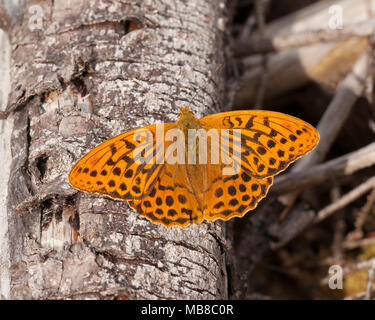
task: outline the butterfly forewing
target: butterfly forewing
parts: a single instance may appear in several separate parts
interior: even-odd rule
[[[97,193],[105,195],[115,199],[125,200],[134,199],[140,199],[150,192],[160,172],[162,165],[156,161],[157,150],[156,149],[156,125],[151,125],[143,128],[130,131],[110,139],[93,149],[81,159],[77,163],[70,172],[69,177],[70,184],[76,188],[84,191]],[[162,127],[166,130],[175,127],[175,124],[166,124]]]
[[[315,128],[300,119],[277,112],[265,111],[236,111],[216,114],[214,114],[203,118],[199,121],[207,128],[214,127],[220,129],[241,129],[241,153],[240,157],[233,156],[230,147],[228,156],[233,158],[240,163],[243,170],[253,177],[260,179],[274,175],[286,169],[288,165],[312,149],[319,142],[319,135]],[[229,130],[229,134],[233,137],[233,130]]]

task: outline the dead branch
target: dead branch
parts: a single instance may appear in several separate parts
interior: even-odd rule
[[[241,258],[246,260],[250,260],[251,267],[269,250],[275,250],[284,245],[307,227],[313,223],[316,213],[312,210],[306,209],[303,203],[296,206],[286,217],[280,224],[276,217],[279,211],[280,201],[273,200],[269,200],[252,218],[250,223],[246,225],[246,233],[250,236],[244,236],[239,245],[242,249]],[[307,157],[299,161],[292,170],[293,172],[307,168],[324,158],[326,153],[330,147],[353,106],[356,99],[361,93],[364,87],[363,80],[366,74],[368,57],[367,53],[363,53],[358,60],[355,65],[352,72],[347,75],[340,85],[335,96],[319,124],[318,131],[320,127],[321,143]],[[263,226],[268,224],[266,231],[262,231],[266,234],[264,241],[269,243],[264,245],[258,238],[255,243],[250,235],[259,229],[259,225]],[[294,200],[297,194],[292,194],[292,200]],[[339,119],[333,119],[335,115]],[[268,240],[271,236],[272,241]]]
[[[338,86],[334,97],[319,123],[317,129],[320,135],[320,141],[316,148],[299,161],[298,161],[293,169],[294,172],[303,169],[322,161],[331,147],[337,135],[347,119],[357,98],[362,95],[365,85],[365,80],[367,75],[369,64],[369,58],[368,53],[366,50],[359,58],[352,69]]]
[[[372,264],[368,271],[368,280],[366,286],[366,293],[365,298],[366,300],[370,300],[372,298],[373,292],[373,284],[375,277],[375,260],[371,262],[373,263]]]
[[[375,187],[375,177],[372,177],[365,182],[361,184],[340,198],[336,201],[319,211],[315,219],[314,218],[314,223],[318,223],[325,219],[333,213],[338,210],[343,208],[350,203],[357,199],[364,194]]]
[[[359,247],[371,245],[375,245],[375,237],[371,238],[369,238],[354,240],[347,240],[343,242],[343,248],[348,250],[355,249]]]
[[[348,25],[341,29],[331,29],[327,28],[315,30],[310,30],[283,35],[279,35],[277,34],[270,38],[263,38],[256,34],[246,41],[242,40],[236,44],[235,48],[239,48],[235,55],[240,56],[246,56],[256,54],[262,54],[276,51],[277,52],[315,44],[328,42],[343,41],[355,37],[362,38],[371,36],[375,29],[375,18]]]
[[[267,68],[268,62],[268,58],[265,54],[262,58],[262,65],[264,71],[259,82],[259,86],[255,102],[255,107],[259,109],[262,107],[266,92],[266,87],[268,75]],[[255,15],[258,28],[258,32],[263,35],[265,32],[266,23],[265,22],[265,12],[266,8],[269,4],[269,1],[261,0],[255,0]]]
[[[343,299],[346,300],[364,300],[366,296],[366,291],[363,292],[357,293],[356,293],[349,296],[347,296]]]
[[[338,82],[342,79],[342,74],[347,73],[347,68],[355,62],[369,43],[367,37],[352,37],[339,41],[335,39],[331,42],[318,42],[314,44],[276,53],[269,55],[267,67],[268,80],[266,88],[266,98],[270,99],[313,81],[334,92]],[[302,39],[304,33],[309,32],[313,34],[320,30],[330,31],[328,23],[331,17],[328,10],[332,4],[332,1],[320,1],[266,25],[264,34],[255,34],[248,40],[246,45],[253,46],[252,42],[254,38],[292,37],[298,33]],[[236,79],[242,88],[236,92],[235,105],[242,106],[254,105],[258,93],[259,83],[264,71],[261,62],[262,54],[240,57],[239,62],[243,67],[244,72],[240,80]],[[346,30],[348,26],[367,22],[371,16],[371,11],[375,4],[375,0],[347,0],[333,3],[342,7],[345,25],[343,29],[335,28],[335,30]],[[237,52],[242,49],[242,45],[236,46]]]
[[[343,250],[342,245],[344,238],[345,228],[346,230],[345,219],[344,214],[337,214],[339,215],[335,215],[334,230],[331,248],[332,252],[332,262],[336,264],[336,263],[341,264],[343,261],[344,256],[343,255]],[[340,198],[340,188],[336,186],[331,191],[331,201],[335,202],[336,201]]]
[[[270,190],[271,194],[280,194],[298,190],[302,190],[327,181],[332,181],[341,177],[350,175],[362,169],[375,165],[375,143],[372,143],[356,151],[352,152],[340,157],[312,167],[296,172],[293,171],[289,173],[276,177],[274,184]]]
[[[322,161],[328,152],[340,130],[346,121],[356,100],[363,92],[365,85],[365,81],[367,74],[369,57],[366,50],[359,58],[351,71],[338,86],[336,93],[320,121],[317,127],[320,137],[319,144],[308,154],[296,163],[290,172],[297,172],[305,169]],[[283,217],[287,213],[294,203],[300,192],[295,192],[280,197],[280,200],[286,207],[282,215]]]
[[[372,208],[375,201],[375,187],[368,196],[366,202],[363,206],[363,207],[359,209],[357,214],[356,215],[356,219],[354,224],[355,228],[355,229],[348,234],[346,238],[347,240],[359,239],[363,237],[363,233],[362,229],[368,216],[370,211]]]
[[[268,24],[264,31],[266,38],[271,38],[276,35],[284,35],[304,32],[312,30],[318,30],[323,29],[322,26],[326,26],[326,28],[339,29],[347,28],[349,25],[362,22],[370,18],[373,13],[373,10],[375,2],[374,0],[328,0],[326,1],[319,1],[306,6],[299,10],[284,16]],[[338,5],[342,11],[342,15],[344,18],[341,25],[332,26],[329,24],[332,14],[329,9],[330,9],[332,5]]]

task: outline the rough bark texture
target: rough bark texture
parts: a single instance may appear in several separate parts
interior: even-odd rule
[[[207,224],[181,229],[175,227],[170,229],[155,225],[140,217],[123,203],[77,192],[68,185],[67,175],[73,163],[96,144],[127,130],[159,121],[175,122],[180,106],[188,103],[197,116],[219,111],[223,104],[223,73],[211,74],[218,64],[223,63],[223,43],[225,28],[225,3],[218,1],[181,0],[115,1],[76,1],[57,0],[53,1],[30,1],[17,12],[18,22],[11,31],[11,77],[12,88],[8,103],[9,108],[15,110],[11,144],[13,161],[10,175],[7,220],[8,228],[9,266],[2,267],[10,276],[2,278],[1,290],[3,297],[14,299],[115,298],[123,295],[130,299],[221,299],[227,297],[227,286],[225,258],[218,239],[225,237],[222,223]],[[42,13],[41,25],[35,18],[39,7]],[[207,84],[202,91],[202,85],[207,80]]]
[[[1,188],[0,195],[0,299],[6,296],[9,291],[9,255],[8,226],[7,193],[7,185],[10,171],[11,159],[10,145],[9,143],[13,125],[13,118],[9,117],[7,121],[0,122],[0,161],[2,165],[2,170],[0,170],[0,184]],[[0,30],[0,102],[0,106],[6,105],[7,99],[10,89],[9,73],[10,57],[10,45],[9,40],[5,33]]]

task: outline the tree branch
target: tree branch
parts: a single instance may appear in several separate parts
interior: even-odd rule
[[[271,194],[281,194],[293,191],[301,190],[312,187],[326,181],[331,181],[338,178],[351,175],[362,169],[375,165],[375,143],[372,143],[367,146],[355,151],[340,157],[318,165],[298,171],[284,174],[275,178],[275,182],[270,191]]]
[[[361,184],[340,198],[336,201],[319,211],[315,219],[314,218],[314,223],[318,223],[325,219],[333,213],[338,210],[344,208],[344,207],[375,187],[375,177],[372,177],[365,182]]]
[[[374,33],[375,27],[375,18],[348,25],[341,29],[331,29],[327,28],[321,29],[303,31],[284,35],[279,35],[277,34],[272,37],[261,37],[257,34],[253,36],[249,39],[243,40],[236,44],[234,48],[238,48],[237,56],[246,56],[256,54],[262,54],[287,50],[319,43],[342,41],[355,37],[369,37]]]

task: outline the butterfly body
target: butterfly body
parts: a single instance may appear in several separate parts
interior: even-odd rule
[[[269,188],[273,182],[273,176],[286,169],[288,165],[312,149],[319,141],[319,134],[312,126],[301,120],[284,114],[268,111],[237,111],[214,114],[198,120],[187,107],[182,107],[177,123],[157,124],[126,132],[99,145],[78,161],[69,174],[69,181],[72,186],[82,191],[93,192],[119,200],[128,201],[129,205],[150,221],[169,227],[174,226],[185,227],[191,224],[198,224],[205,220],[213,221],[217,219],[227,220],[235,216],[241,217],[250,210],[255,208],[258,202],[265,197]]]

